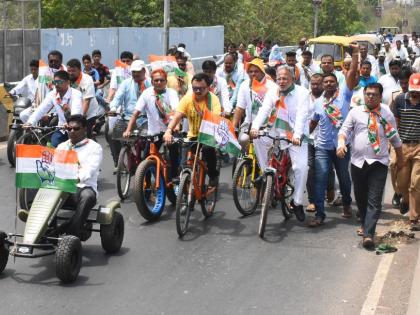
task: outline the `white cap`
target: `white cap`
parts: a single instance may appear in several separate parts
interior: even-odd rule
[[[178,46],[177,51],[184,53],[185,53],[185,48],[181,47],[179,47]]]
[[[140,60],[137,60],[133,61],[130,67],[130,71],[140,71],[144,69],[145,68],[145,64],[144,61]]]

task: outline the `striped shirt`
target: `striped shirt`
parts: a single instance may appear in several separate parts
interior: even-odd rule
[[[395,103],[394,114],[399,120],[399,126],[398,130],[400,137],[402,141],[420,141],[420,104],[414,105],[416,106],[411,105],[409,98],[409,93],[404,93],[406,94],[401,94],[396,98]]]

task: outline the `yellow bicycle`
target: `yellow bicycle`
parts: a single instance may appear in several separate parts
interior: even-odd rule
[[[254,213],[261,197],[262,186],[261,182],[256,181],[260,176],[260,171],[258,166],[253,144],[251,141],[248,146],[247,153],[238,159],[233,176],[233,197],[235,205],[238,210],[242,215],[247,216]]]

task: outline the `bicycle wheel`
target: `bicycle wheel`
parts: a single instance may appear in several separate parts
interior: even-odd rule
[[[176,226],[179,237],[183,237],[187,233],[191,211],[194,206],[194,197],[192,198],[193,200],[188,200],[189,188],[191,184],[191,173],[185,171],[181,176],[176,203]]]
[[[241,214],[245,216],[250,215],[254,213],[257,207],[259,199],[259,192],[260,188],[254,185],[252,175],[252,160],[245,159],[238,162],[233,176],[233,183],[232,190],[234,202],[237,209]]]
[[[20,137],[19,138],[16,143],[19,144],[38,144],[38,141],[34,134],[30,132],[26,132]]]
[[[283,198],[281,202],[281,207],[284,218],[287,220],[293,216],[293,210],[290,205],[294,191],[294,176],[292,168],[290,167],[287,174],[287,181],[284,187],[283,188]]]
[[[266,181],[265,190],[262,201],[261,215],[260,216],[259,229],[258,233],[261,238],[265,237],[264,236],[267,218],[268,212],[268,208],[270,207],[271,203],[272,196],[273,190],[273,175],[269,173],[266,177]]]
[[[117,167],[117,188],[118,194],[121,200],[126,199],[129,195],[130,186],[132,173],[130,169],[129,156],[129,150],[126,146],[121,151],[119,155]]]
[[[149,221],[156,221],[161,215],[165,206],[165,181],[162,173],[160,176],[159,188],[156,190],[156,178],[157,180],[156,171],[157,173],[156,161],[152,160],[143,160],[138,167],[135,174],[134,199],[138,210],[145,219]]]

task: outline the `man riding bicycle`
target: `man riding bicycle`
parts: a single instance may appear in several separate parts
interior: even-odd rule
[[[197,73],[192,79],[192,93],[188,93],[182,98],[174,115],[164,135],[164,140],[167,144],[171,144],[173,140],[172,134],[179,124],[182,118],[188,118],[189,129],[187,137],[190,139],[196,139],[198,135],[204,111],[209,110],[215,114],[220,115],[221,111],[221,106],[218,97],[209,91],[209,87],[211,83],[211,79],[204,73]],[[210,179],[209,186],[214,187],[217,185],[219,173],[216,168],[217,166],[217,157],[215,148],[202,145],[202,152],[203,160],[207,163],[208,173]]]
[[[179,101],[177,91],[167,87],[167,73],[162,69],[157,69],[151,72],[151,78],[153,86],[146,89],[142,94],[136,104],[135,109],[131,117],[126,130],[123,135],[124,137],[129,138],[137,119],[141,113],[146,113],[148,122],[148,135],[156,135],[165,131],[170,120],[173,112],[177,108]],[[169,146],[169,151],[171,166],[171,178],[176,177],[178,169],[179,151],[175,145]],[[159,142],[161,143],[161,138]]]
[[[69,74],[65,71],[59,71],[54,74],[54,79],[52,83],[55,87],[52,91],[48,93],[46,97],[40,105],[36,108],[34,112],[29,118],[28,122],[23,127],[28,127],[36,125],[39,120],[51,110],[54,110],[58,117],[58,127],[62,127],[67,125],[66,119],[67,119],[69,115],[82,114],[82,92],[70,87],[70,79]],[[56,130],[51,137],[51,146],[56,147],[61,143],[67,140],[68,138],[67,132],[63,130]]]
[[[293,83],[293,76],[288,66],[280,66],[277,70],[277,79],[278,89],[273,89],[268,92],[260,109],[252,124],[250,135],[252,138],[259,138],[254,140],[255,150],[261,169],[264,171],[268,164],[268,151],[272,144],[272,140],[267,137],[258,137],[260,129],[268,119],[271,136],[289,137],[292,142],[293,146],[288,148],[292,163],[295,179],[295,189],[291,205],[294,209],[296,217],[299,221],[305,221],[305,214],[303,210],[303,196],[307,179],[308,167],[308,148],[307,143],[302,142],[303,137],[308,134],[308,125],[307,121],[309,98],[309,91],[306,89]]]

